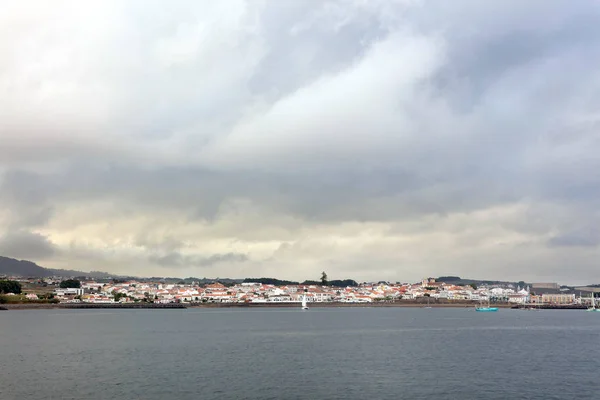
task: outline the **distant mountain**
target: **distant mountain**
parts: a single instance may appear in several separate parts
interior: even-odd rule
[[[92,272],[87,272],[72,270],[48,269],[40,266],[30,261],[14,259],[0,256],[0,275],[11,275],[27,277],[45,277],[56,276],[69,277],[73,276],[106,277],[110,276],[107,273],[94,271]]]
[[[7,275],[34,276],[44,277],[53,275],[46,269],[32,262],[23,260],[19,260],[0,256],[0,274]]]

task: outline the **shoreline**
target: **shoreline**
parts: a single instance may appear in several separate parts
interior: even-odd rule
[[[308,303],[308,308],[391,308],[395,307],[414,308],[424,308],[428,307],[435,308],[470,308],[476,306],[476,303],[443,303],[431,304],[415,302],[403,302],[359,303],[323,302]],[[278,308],[296,308],[300,306],[300,303],[206,303],[204,304],[191,304],[189,308]],[[512,306],[504,303],[495,305],[500,308],[509,308]]]
[[[149,303],[128,303],[114,304],[92,303],[60,303],[56,304],[16,303],[11,304],[3,304],[0,306],[7,310],[33,310],[58,309],[164,309],[211,308],[295,308],[299,307],[300,303],[192,303],[188,304],[176,303],[159,304]],[[321,302],[309,303],[309,308],[388,308],[392,307],[399,308],[424,308],[428,307],[435,308],[471,308],[476,306],[476,303],[445,303],[431,304],[415,302],[359,303]],[[509,309],[512,305],[505,303],[494,305],[495,307]]]
[[[301,303],[168,303],[164,304],[152,303],[119,303],[115,304],[105,303],[59,303],[55,304],[43,303],[8,303],[0,305],[0,310],[15,310],[78,309],[84,309],[88,310],[95,309],[177,309],[200,308],[213,309],[236,308],[299,308]],[[309,303],[309,308],[473,308],[477,306],[477,302],[434,303],[430,304],[418,302],[394,302],[360,303],[322,302]],[[586,306],[578,305],[542,305],[544,306],[533,307],[542,310],[585,310]],[[497,303],[492,306],[502,309],[526,310],[531,306],[516,305],[508,303]]]

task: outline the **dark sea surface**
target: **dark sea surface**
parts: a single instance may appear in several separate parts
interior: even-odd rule
[[[309,309],[251,309],[121,310],[32,310],[0,312],[0,399],[120,399],[196,399],[555,399],[600,399],[600,314],[580,311],[531,311],[501,310],[496,313],[478,313],[471,309],[373,308],[315,308]]]

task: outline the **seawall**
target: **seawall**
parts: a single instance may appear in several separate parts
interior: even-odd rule
[[[108,303],[104,304],[100,303],[67,303],[49,304],[24,303],[20,304],[5,304],[2,306],[9,310],[47,309],[185,309],[189,307],[185,304],[173,303],[164,304],[144,303],[122,303],[112,304]]]
[[[309,308],[327,308],[325,307],[342,308],[358,307],[369,308],[403,307],[420,308],[426,307],[437,308],[470,308],[474,307],[479,303],[473,302],[432,303],[428,305],[427,303],[398,301],[400,302],[384,302],[362,303],[323,302],[314,302],[308,303]],[[272,303],[190,303],[190,308],[295,308],[300,307],[300,303],[282,302],[274,302]],[[507,303],[501,303],[493,305],[496,307],[503,308],[509,308],[512,306]]]
[[[271,303],[169,303],[165,304],[145,303],[121,303],[113,304],[91,303],[10,303],[0,305],[0,310],[60,309],[175,309],[198,308],[295,308],[300,307],[300,303],[275,302]],[[478,302],[444,302],[427,304],[422,302],[408,301],[397,301],[394,302],[352,303],[330,302],[312,302],[308,304],[309,308],[350,308],[354,307],[371,308],[382,308],[397,307],[420,308],[426,307],[437,308],[472,308],[479,304]],[[535,307],[542,309],[585,310],[587,306],[581,305],[541,305]],[[507,303],[493,303],[493,306],[500,308],[525,309],[529,306],[517,306]]]

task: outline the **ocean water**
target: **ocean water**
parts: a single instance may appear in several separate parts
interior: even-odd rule
[[[36,310],[0,312],[0,400],[25,399],[145,399],[345,399],[551,399],[600,398],[600,314],[577,311],[531,311],[501,310],[496,313],[477,313],[469,309],[356,308],[270,309],[119,310]]]

